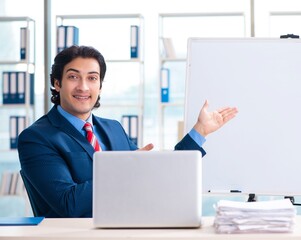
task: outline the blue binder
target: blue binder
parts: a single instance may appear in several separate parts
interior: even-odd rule
[[[17,72],[10,72],[9,75],[9,94],[10,98],[8,103],[13,104],[14,104],[18,103],[17,88],[18,75]]]
[[[34,93],[34,89],[35,77],[34,73],[28,74],[27,72],[27,77],[29,77],[30,85],[29,83],[30,87],[30,92],[29,90],[30,97],[30,104],[33,105],[34,103],[34,98],[35,94]]]
[[[37,225],[45,218],[43,217],[1,217],[0,220],[0,226],[18,226],[33,225]]]
[[[9,77],[10,73],[8,72],[3,72],[2,74],[2,78],[3,86],[2,84],[3,89],[2,87],[3,104],[11,103],[10,102],[10,98],[9,81]]]
[[[79,29],[77,27],[73,26],[65,26],[65,33],[66,41],[65,39],[66,43],[65,46],[68,47],[70,47],[74,45],[78,45],[79,41]]]
[[[21,132],[25,129],[26,125],[26,117],[24,116],[10,116],[10,126],[9,124],[10,130],[10,148],[13,149],[17,149],[18,143],[18,137]]]
[[[20,29],[20,59],[22,60],[26,60],[27,58],[27,39],[28,29],[27,27],[23,27],[21,28]]]
[[[25,103],[25,96],[26,80],[26,72],[18,72],[17,75],[17,103],[21,103],[19,104]]]
[[[34,73],[30,74],[26,72],[3,72],[3,104],[25,104],[27,91],[26,87],[27,85],[28,80],[29,82],[29,92],[28,92],[30,100],[29,104],[33,105],[34,103]]]
[[[130,29],[131,31],[130,35],[131,37],[130,42],[131,46],[130,50],[131,48],[131,58],[138,58],[139,56],[139,27],[136,25],[131,25]]]
[[[161,102],[169,102],[169,94],[170,76],[170,70],[167,68],[161,68],[161,74],[160,78],[161,88]]]
[[[61,25],[57,27],[57,51],[58,53],[68,47],[70,47],[73,45],[78,45],[79,43],[79,30],[77,27],[73,26],[67,26]]]
[[[139,130],[138,123],[138,116],[136,115],[122,115],[122,124],[125,131],[128,135],[130,140],[136,144],[137,146],[138,144],[138,128]]]

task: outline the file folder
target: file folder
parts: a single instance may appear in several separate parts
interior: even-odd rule
[[[18,129],[17,125],[18,117],[16,116],[10,116],[10,148],[12,149],[16,149],[17,147],[17,139]]]
[[[176,58],[176,54],[172,39],[170,38],[162,38],[163,45],[164,49],[165,57],[171,59],[172,59]]]
[[[26,102],[26,94],[29,94],[29,104],[33,105],[34,103],[34,74],[30,74],[26,72],[3,72],[3,104],[25,104]],[[27,91],[27,83],[29,80],[29,91]]]
[[[1,177],[0,194],[1,195],[8,195],[10,193],[10,189],[12,177],[12,173],[9,171],[3,171],[1,175],[2,175]]]
[[[79,30],[77,27],[73,26],[66,26],[62,25],[57,27],[57,51],[58,53],[65,49],[74,45],[78,45],[79,43]]]
[[[2,76],[3,78],[3,93],[2,91],[3,97],[3,104],[6,104],[10,102],[9,85],[9,72],[3,72]]]
[[[122,124],[125,131],[128,135],[130,140],[136,144],[137,146],[138,142],[138,116],[136,115],[123,115],[122,118]]]
[[[28,29],[27,27],[24,27],[20,28],[20,59],[22,60],[26,60],[27,58],[27,52],[28,54],[27,47],[27,38],[29,37],[28,33]]]
[[[29,102],[32,106],[34,103],[34,87],[35,77],[34,73],[26,73],[26,81],[29,81],[29,97],[30,101],[29,99],[30,102]],[[25,92],[26,94],[26,91]]]
[[[61,26],[63,25],[57,27],[57,53],[58,53],[65,49],[66,45],[65,47],[65,26]]]
[[[24,116],[10,116],[10,148],[12,149],[16,149],[18,144],[18,137],[21,132],[25,129],[26,125],[26,117]]]
[[[17,103],[25,103],[25,81],[26,73],[24,72],[18,72],[17,85],[18,85],[17,88],[17,97],[18,95],[17,100],[18,98]]]
[[[170,77],[170,70],[166,68],[161,68],[161,102],[169,102],[169,93]]]
[[[130,117],[130,138],[137,146],[138,144],[138,117],[137,115],[133,115],[131,116]]]
[[[37,225],[43,221],[44,217],[1,217],[0,220],[0,226],[18,226],[33,225]]]
[[[9,77],[9,91],[10,99],[9,103],[14,104],[18,102],[17,99],[17,72],[10,72]]]
[[[131,58],[138,58],[139,56],[139,27],[136,25],[131,25],[131,40],[130,38],[131,46]]]
[[[78,45],[79,39],[79,29],[77,27],[73,26],[65,26],[66,36],[66,43],[65,45],[67,48],[72,46],[74,45]]]

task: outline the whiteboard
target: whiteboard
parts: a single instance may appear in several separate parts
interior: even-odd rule
[[[203,192],[219,190],[217,191],[239,190],[245,193],[284,195],[301,195],[301,43],[300,39],[261,39],[255,38],[233,39],[210,39],[190,38],[188,44],[185,108],[185,131],[190,130],[196,122],[200,110],[207,98],[209,102],[209,110],[212,111],[224,106],[236,106],[239,112],[236,117],[229,122],[222,128],[208,136],[203,146],[207,153],[203,160]]]

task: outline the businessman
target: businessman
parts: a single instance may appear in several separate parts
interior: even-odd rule
[[[62,51],[55,57],[50,76],[52,96],[51,100],[54,104],[51,110],[26,129],[19,135],[18,150],[22,172],[28,183],[27,189],[35,203],[36,216],[55,217],[92,217],[92,157],[95,150],[107,151],[124,150],[149,150],[153,149],[153,144],[149,144],[139,149],[130,140],[119,122],[114,120],[97,117],[91,113],[92,109],[99,107],[99,103],[102,86],[106,70],[106,65],[103,56],[95,48],[84,46],[73,46]],[[191,131],[175,146],[175,150],[199,150],[205,155],[202,145],[207,135],[217,130],[234,117],[237,112],[236,108],[226,107],[212,112],[208,112],[208,102],[206,101],[200,112],[196,123]],[[89,130],[85,130],[86,123],[90,123]]]

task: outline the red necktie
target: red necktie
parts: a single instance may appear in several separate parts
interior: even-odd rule
[[[84,126],[85,127],[83,127],[87,134],[87,136],[86,137],[89,142],[93,147],[95,150],[96,151],[101,151],[101,148],[96,137],[93,132],[92,127],[90,123],[86,122]]]

